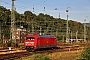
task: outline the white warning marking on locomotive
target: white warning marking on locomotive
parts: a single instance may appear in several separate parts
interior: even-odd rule
[[[31,43],[29,42],[24,42],[27,43]]]
[[[29,43],[33,44],[35,42],[26,42],[24,43]]]
[[[31,42],[29,43],[33,43],[35,42]]]

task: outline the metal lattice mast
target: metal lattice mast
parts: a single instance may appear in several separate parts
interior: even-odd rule
[[[84,42],[86,42],[86,18],[84,21]]]
[[[0,23],[0,41],[1,39],[1,21]]]
[[[32,33],[34,33],[34,29],[33,20],[35,19],[32,19]]]
[[[11,18],[11,40],[14,42],[16,42],[15,33],[15,15],[14,11],[15,13],[14,2],[16,0],[12,0],[12,5]]]
[[[59,13],[59,20],[60,18],[60,11]]]
[[[69,40],[68,29],[68,9],[66,10],[67,14],[67,25],[66,36],[66,42],[70,42],[67,40]]]

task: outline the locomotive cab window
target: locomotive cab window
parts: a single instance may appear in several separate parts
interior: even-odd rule
[[[34,40],[36,38],[32,37],[27,37],[26,40]]]

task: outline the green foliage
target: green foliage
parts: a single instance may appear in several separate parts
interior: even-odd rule
[[[34,54],[34,55],[27,57],[20,58],[23,60],[50,60],[50,58],[45,55],[41,54]]]
[[[24,45],[24,43],[19,43],[18,45],[19,47],[23,47]]]
[[[28,33],[32,33],[32,31],[35,33],[39,34],[40,32],[40,27],[41,29],[41,33],[48,34],[57,35],[58,38],[58,39],[62,40],[63,38],[62,37],[63,35],[65,39],[66,37],[66,31],[67,23],[66,25],[67,21],[64,19],[58,18],[54,18],[54,17],[47,14],[41,13],[38,15],[34,14],[30,11],[25,11],[24,14],[21,14],[16,11],[15,12],[15,20],[16,28],[20,28],[20,26],[24,26],[22,27],[25,28],[27,33],[30,32]],[[7,9],[2,6],[0,6],[0,23],[1,21],[3,22],[1,23],[0,24],[1,28],[1,36],[5,36],[5,38],[10,39],[10,36],[11,32],[10,34],[11,25],[10,27],[11,23],[11,13],[10,9]],[[78,38],[83,38],[84,27],[83,24],[79,23],[81,22],[77,22],[70,20],[69,21],[69,25],[68,23],[69,29],[69,37],[71,37],[70,33],[72,32],[72,36],[73,34],[72,38],[76,38],[76,34],[75,34],[78,29]],[[89,39],[90,39],[90,35],[89,30],[90,32],[90,27],[87,27],[87,33],[88,31],[86,38]],[[57,31],[57,34],[56,33]]]
[[[80,59],[83,60],[90,60],[90,47],[87,47],[86,49],[82,51]]]
[[[18,46],[17,42],[16,44],[9,41],[10,42],[6,42],[6,43],[2,45],[5,47],[18,47]]]
[[[11,42],[7,42],[7,46],[10,47],[11,47]]]
[[[11,47],[18,47],[18,44],[16,43],[11,43]]]
[[[0,43],[0,47],[3,47],[3,44]]]
[[[33,55],[30,57],[36,59],[41,60],[50,60],[47,56],[40,54],[35,54],[37,55]]]

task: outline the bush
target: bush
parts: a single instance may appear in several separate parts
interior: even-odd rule
[[[18,45],[19,47],[23,47],[24,45],[24,43],[19,43]]]
[[[3,47],[3,44],[0,44],[0,47]]]
[[[7,46],[10,47],[11,46],[11,42],[7,42]]]
[[[11,43],[11,47],[18,47],[18,44],[16,43]]]
[[[81,56],[79,60],[81,59],[82,60],[90,60],[90,47],[87,47],[86,49],[82,51]]]

